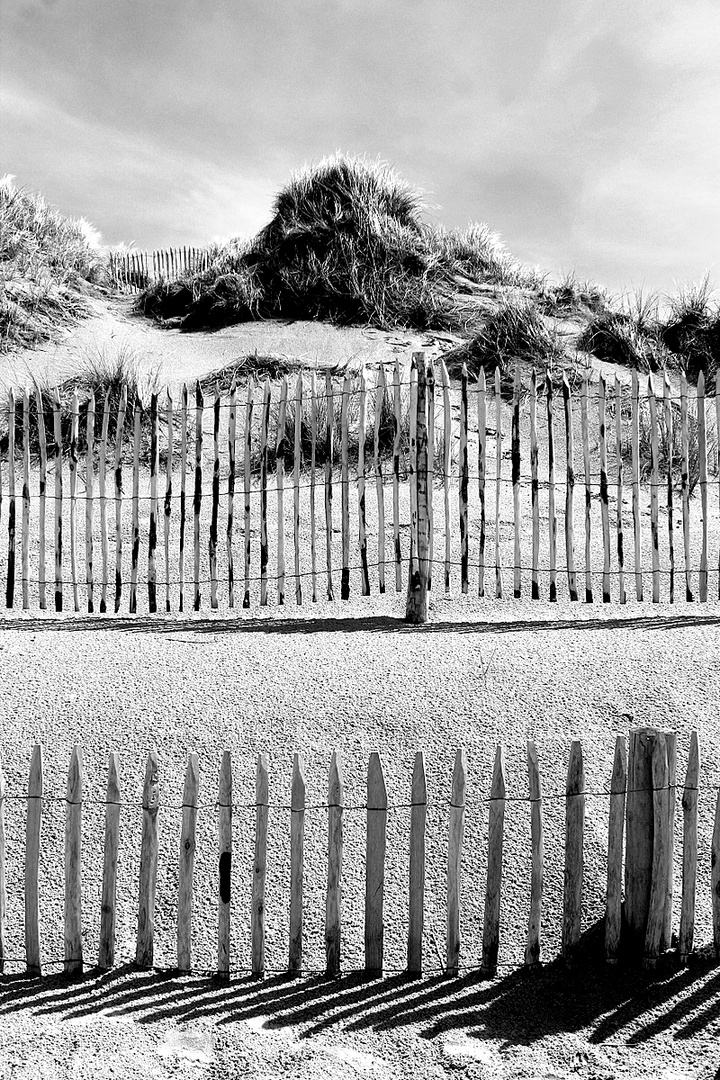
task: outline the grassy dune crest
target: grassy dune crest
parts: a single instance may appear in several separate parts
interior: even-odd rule
[[[340,324],[366,324],[382,329],[403,328],[465,329],[470,318],[467,292],[480,281],[519,286],[538,284],[537,274],[516,264],[487,226],[475,224],[464,230],[445,230],[426,224],[423,197],[385,163],[335,155],[293,174],[287,186],[276,197],[271,222],[250,241],[219,252],[208,272],[173,283],[162,283],[145,292],[141,302],[144,311],[161,319],[180,318],[185,329],[217,326],[259,317],[318,319]]]
[[[13,347],[31,345],[51,337],[56,330],[87,314],[87,306],[83,298],[89,283],[101,280],[105,272],[105,260],[99,248],[99,233],[84,219],[67,218],[48,206],[42,196],[16,187],[11,176],[0,178],[0,350],[5,351]]]

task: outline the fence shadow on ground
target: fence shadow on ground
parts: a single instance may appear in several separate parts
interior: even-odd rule
[[[190,1023],[201,1020],[225,1024],[248,1020],[271,1030],[294,1026],[299,1037],[308,1037],[341,1024],[348,1030],[392,1031],[411,1026],[422,1036],[430,1039],[459,1028],[475,1037],[499,1040],[506,1045],[527,1045],[550,1035],[583,1031],[598,1045],[606,1041],[639,1044],[664,1033],[679,1039],[717,1032],[720,1021],[720,966],[704,954],[688,968],[679,968],[672,953],[662,969],[650,975],[636,969],[606,968],[601,956],[602,921],[585,934],[578,960],[570,969],[559,960],[531,971],[519,968],[489,981],[476,972],[453,979],[438,974],[418,980],[401,974],[370,981],[360,972],[333,979],[318,976],[290,979],[285,973],[259,980],[244,976],[225,984],[213,978],[166,972],[145,972],[129,964],[103,974],[96,969],[73,981],[61,976],[30,980],[25,975],[0,977],[0,1016],[23,1012],[82,1022],[100,1014],[134,1019],[138,1023]]]
[[[433,620],[421,625],[411,625],[402,618],[388,615],[344,617],[293,617],[196,616],[182,617],[68,614],[63,616],[0,619],[0,630],[42,632],[111,631],[123,633],[256,634],[284,635],[293,634],[368,633],[442,634],[447,633],[496,634],[558,631],[671,630],[720,626],[720,614],[677,614],[596,618],[517,619],[497,620]]]

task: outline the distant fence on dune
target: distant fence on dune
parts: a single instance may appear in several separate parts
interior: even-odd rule
[[[120,291],[128,293],[139,293],[155,282],[175,280],[184,275],[203,271],[210,266],[210,255],[206,248],[182,247],[144,251],[129,250],[120,252],[111,252],[109,258],[109,270],[111,285]]]
[[[201,609],[203,587],[209,586],[210,608],[278,604],[337,597],[344,602],[352,593],[410,589],[473,592],[480,596],[612,601],[711,600],[720,597],[720,477],[716,457],[720,395],[706,397],[702,375],[695,394],[682,378],[679,395],[633,372],[631,387],[580,380],[573,390],[566,375],[522,382],[519,364],[513,380],[503,382],[499,368],[489,388],[483,370],[472,384],[465,370],[453,388],[444,363],[426,366],[424,354],[417,353],[407,376],[379,367],[370,386],[366,371],[340,378],[300,372],[292,391],[285,376],[277,387],[218,383],[182,390],[179,401],[153,393],[149,403],[94,399],[94,395],[9,393],[6,436],[0,444],[0,514],[6,513],[7,541],[0,556],[7,608],[38,606],[63,611],[70,585],[74,611],[138,610],[139,596],[147,591],[147,611]]]
[[[267,754],[258,754],[254,802],[234,801],[231,752],[222,753],[216,799],[199,798],[198,754],[188,754],[181,807],[166,806],[156,752],[148,755],[142,794],[137,892],[137,929],[134,962],[145,969],[155,964],[155,903],[175,913],[177,970],[193,970],[193,919],[207,925],[210,906],[216,909],[217,974],[225,977],[240,969],[259,977],[272,969],[265,949],[267,909],[281,885],[268,874],[268,849],[274,850],[273,867],[289,882],[289,902],[280,919],[287,936],[286,971],[297,976],[307,970],[305,921],[309,904],[324,905],[324,970],[332,977],[342,969],[343,924],[348,903],[357,908],[357,899],[347,893],[342,876],[363,856],[343,842],[349,812],[365,813],[364,971],[378,977],[387,970],[384,942],[387,915],[384,902],[388,885],[407,899],[404,913],[393,912],[393,923],[405,926],[408,975],[419,976],[428,969],[426,865],[443,847],[446,888],[444,956],[435,945],[443,972],[455,976],[464,965],[461,929],[463,862],[479,858],[464,842],[466,820],[481,808],[467,799],[467,754],[457,749],[447,800],[428,792],[423,752],[416,753],[404,798],[389,801],[381,756],[370,754],[365,801],[359,806],[347,804],[339,754],[333,752],[323,806],[307,806],[303,759],[295,753],[288,802],[287,793],[273,794]],[[528,968],[547,958],[542,939],[548,923],[544,820],[548,800],[564,802],[564,837],[553,844],[564,852],[562,899],[550,906],[561,914],[561,956],[570,963],[578,956],[589,877],[595,890],[599,870],[604,886],[604,957],[609,964],[635,960],[652,969],[671,946],[676,925],[678,959],[687,964],[696,945],[696,897],[698,882],[711,893],[712,945],[720,956],[720,796],[716,803],[710,863],[698,874],[698,793],[704,798],[697,732],[691,736],[683,796],[682,884],[678,926],[673,917],[673,863],[677,759],[675,733],[645,727],[617,737],[609,789],[589,790],[586,786],[581,742],[572,742],[564,791],[544,792],[535,744],[527,743],[528,796],[507,795],[503,746],[497,747],[488,795],[479,800],[487,811],[484,905],[480,969],[490,978],[498,971],[504,872],[527,889],[526,935],[520,943]],[[126,807],[138,805],[124,797],[118,753],[110,754],[105,799],[88,798],[82,749],[77,745],[71,756],[65,795],[52,796],[45,790],[42,746],[34,746],[26,793],[8,791],[0,768],[0,973],[9,965],[25,966],[35,976],[55,963],[74,975],[93,962],[83,950],[83,807],[89,802],[105,806],[104,844],[89,847],[103,861],[97,965],[105,970],[115,967],[118,900],[118,856],[138,846],[128,842]],[[42,882],[48,883],[47,869],[41,874],[43,812],[49,799],[65,805],[63,946],[43,952]],[[24,869],[24,934],[7,925],[7,858],[21,865],[19,825],[6,832],[5,807],[9,800],[26,801]],[[180,810],[175,897],[157,896],[159,844],[158,816]],[[252,835],[245,813],[255,815],[250,910],[238,911],[234,867],[233,815],[242,817],[244,834]],[[601,868],[585,862],[586,801],[594,797],[608,801],[607,861]],[[217,842],[212,856],[213,875],[198,895],[195,878],[197,813],[213,815]],[[409,810],[407,847],[393,865],[402,869],[403,883],[386,881],[389,808]],[[505,841],[505,813],[508,802],[526,803],[530,840],[530,860],[520,862]],[[305,858],[305,809],[327,810],[325,867]],[[249,957],[231,955],[231,921],[250,922]],[[25,945],[25,957],[8,953],[8,931]],[[440,810],[440,821],[427,822],[428,810]]]

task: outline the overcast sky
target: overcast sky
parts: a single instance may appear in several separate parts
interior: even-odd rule
[[[63,212],[91,219],[107,243],[132,242],[141,247],[196,243],[254,232],[269,219],[273,196],[295,168],[338,150],[383,157],[425,192],[434,218],[449,226],[486,220],[516,256],[554,272],[571,270],[612,287],[672,290],[676,282],[697,280],[708,270],[720,285],[720,3],[713,0],[315,0],[4,0],[0,17],[1,170],[15,174],[20,185],[40,191]]]

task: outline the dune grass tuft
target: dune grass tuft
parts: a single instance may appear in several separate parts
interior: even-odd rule
[[[88,307],[83,295],[89,291],[89,283],[101,281],[105,273],[105,261],[98,247],[99,235],[84,219],[69,219],[48,206],[42,196],[15,187],[12,176],[0,178],[0,352],[14,347],[31,346],[39,341],[50,339],[58,329],[88,314]]]
[[[675,356],[679,365],[690,381],[696,383],[701,370],[705,375],[707,388],[714,391],[720,355],[720,304],[711,302],[713,290],[706,275],[699,284],[681,286],[677,296],[670,299],[670,314],[662,328],[661,334],[664,344]]]
[[[423,198],[385,163],[335,155],[293,174],[287,186],[276,197],[271,222],[249,243],[236,242],[217,254],[208,272],[173,284],[161,283],[142,295],[141,310],[160,319],[182,319],[183,329],[219,326],[254,318],[318,319],[342,325],[365,324],[380,328],[463,329],[468,321],[467,284],[488,281],[513,285],[538,283],[537,273],[524,270],[505,251],[496,236],[483,224],[449,232],[426,224]]]

